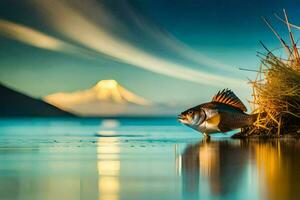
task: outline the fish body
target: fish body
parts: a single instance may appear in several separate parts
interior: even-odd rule
[[[206,135],[221,132],[225,133],[226,132],[240,128],[252,125],[256,119],[256,115],[250,115],[245,112],[246,108],[239,98],[230,90],[226,89],[226,90],[221,91],[216,95],[213,98],[211,102],[206,103],[198,105],[183,112],[178,116],[178,120],[182,123]]]

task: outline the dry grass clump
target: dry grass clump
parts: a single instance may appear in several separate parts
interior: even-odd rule
[[[262,44],[268,54],[261,54],[257,55],[261,58],[261,66],[257,76],[256,80],[250,82],[253,89],[253,100],[250,102],[253,109],[253,113],[258,113],[258,118],[254,125],[243,130],[242,129],[242,134],[247,135],[281,136],[287,134],[292,134],[299,135],[300,127],[300,61],[299,52],[294,41],[293,35],[291,31],[291,26],[300,29],[300,27],[290,24],[284,10],[285,21],[277,16],[275,16],[286,24],[288,29],[291,42],[289,47],[265,18],[264,20],[269,27],[277,37],[281,43],[287,55],[285,60],[275,55]]]

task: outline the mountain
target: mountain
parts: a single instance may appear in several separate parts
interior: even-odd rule
[[[33,98],[16,91],[1,84],[0,85],[0,117],[69,117],[74,116],[74,115],[60,109],[41,100]]]
[[[45,97],[43,100],[57,107],[75,114],[82,116],[121,116],[162,115],[170,115],[170,109],[163,105],[157,105],[150,101],[131,92],[120,85],[117,81],[113,80],[102,80],[95,85],[89,89],[74,92],[70,93],[57,93],[51,94]]]

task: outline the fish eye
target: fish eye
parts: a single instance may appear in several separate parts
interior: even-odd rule
[[[189,115],[193,114],[193,112],[194,111],[190,110],[188,112]]]

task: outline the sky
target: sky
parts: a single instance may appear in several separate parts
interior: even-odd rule
[[[300,18],[297,13],[300,4],[295,0],[255,0],[251,1],[233,0],[212,0],[208,1],[200,0],[173,1],[163,0],[91,0],[85,1],[75,0],[0,0],[0,82],[27,94],[39,98],[55,92],[70,92],[89,88],[102,79],[115,79],[126,88],[135,93],[152,101],[162,103],[177,103],[189,105],[197,104],[210,100],[212,95],[224,88],[230,88],[244,101],[251,98],[251,89],[247,83],[249,78],[254,78],[255,73],[238,69],[243,68],[256,70],[259,66],[259,60],[256,54],[264,51],[259,43],[261,39],[271,50],[281,46],[278,41],[261,19],[262,16],[268,18],[284,39],[288,39],[286,27],[274,17],[274,13],[283,15],[282,8],[286,9],[291,23],[300,25]],[[294,30],[296,38],[300,35]]]

